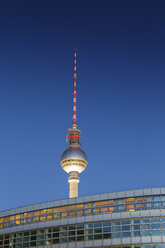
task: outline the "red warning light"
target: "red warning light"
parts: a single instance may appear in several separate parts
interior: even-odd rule
[[[80,139],[80,136],[78,135],[71,135],[70,134],[69,139],[74,138]]]

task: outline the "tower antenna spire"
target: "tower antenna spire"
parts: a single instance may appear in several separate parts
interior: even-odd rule
[[[77,95],[76,90],[76,81],[77,77],[76,72],[76,47],[74,50],[74,77],[73,75],[74,81],[74,85],[73,100],[73,113],[72,124],[72,128],[78,129],[77,128],[77,124],[76,109],[76,99]]]

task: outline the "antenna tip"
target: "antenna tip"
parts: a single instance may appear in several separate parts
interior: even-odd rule
[[[76,52],[76,48],[74,48],[75,53]]]

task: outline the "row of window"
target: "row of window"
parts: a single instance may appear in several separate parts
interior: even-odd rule
[[[105,246],[107,247],[105,248],[165,248],[165,244],[153,244],[149,245],[131,245],[127,246],[129,245],[119,246],[107,246],[109,247]],[[106,247],[97,247],[100,248],[104,248]]]
[[[109,213],[125,211],[133,211],[145,209],[152,209],[165,208],[165,194],[160,196],[154,196],[140,197],[120,199],[112,200],[108,200],[93,202],[78,204],[71,205],[58,207],[39,210],[27,212],[19,214],[4,217],[0,218],[0,228],[4,228],[13,226],[18,225],[33,223],[45,221],[50,221],[58,219],[70,218],[72,217],[79,216],[92,215]]]
[[[122,220],[109,221],[103,222],[98,222],[81,224],[64,226],[42,229],[35,230],[9,234],[0,236],[0,248],[24,248],[34,246],[48,245],[62,243],[81,241],[95,240],[104,239],[117,239],[133,237],[152,236],[165,236],[165,217],[160,218],[149,218]]]

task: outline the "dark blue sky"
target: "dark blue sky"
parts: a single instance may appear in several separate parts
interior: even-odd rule
[[[73,49],[77,47],[77,58],[78,124],[82,132],[81,139],[82,147],[87,153],[89,162],[86,170],[80,175],[79,194],[84,195],[149,187],[165,186],[165,68],[165,1],[138,0],[138,1],[127,0],[78,1],[25,0],[23,1],[1,1],[0,16],[0,137],[0,154],[1,176],[0,182],[1,210],[34,203],[68,197],[68,176],[62,169],[60,163],[60,156],[67,146],[65,139],[67,129],[71,127],[72,117],[73,64]]]

